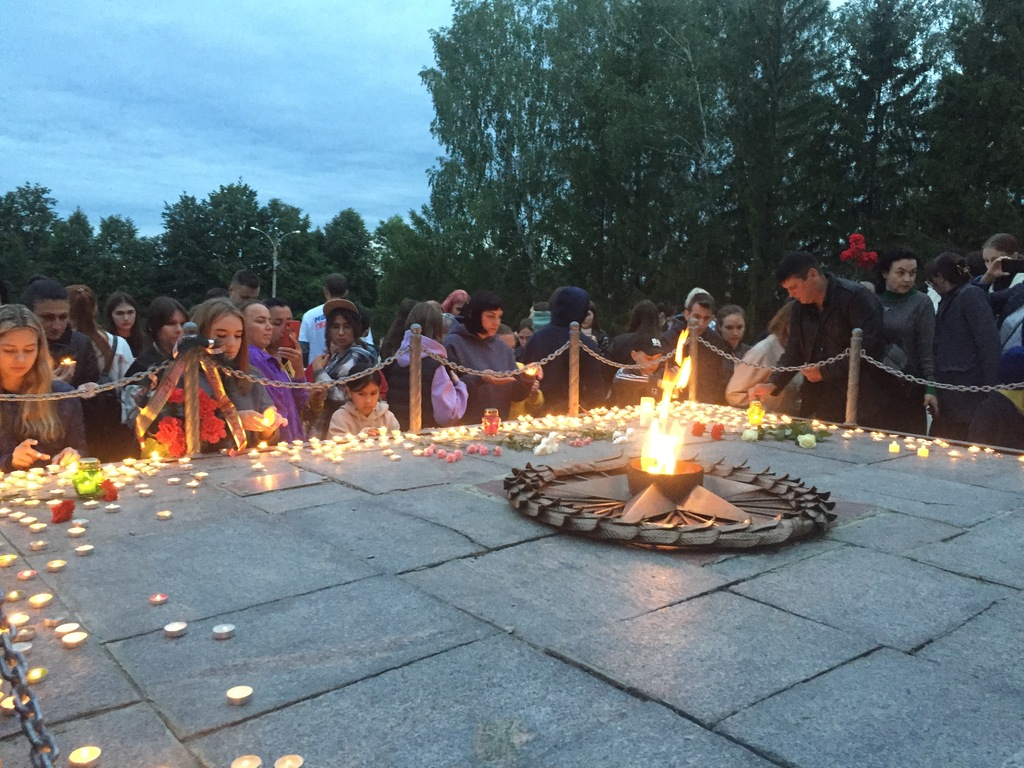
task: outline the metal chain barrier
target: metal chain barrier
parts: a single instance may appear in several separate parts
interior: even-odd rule
[[[884,364],[862,351],[861,357],[869,363],[891,375],[914,384],[950,391],[976,393],[989,393],[1004,390],[1024,390],[1024,381],[1010,384],[986,385],[956,385],[931,381],[905,373]]]
[[[481,371],[465,367],[451,361],[446,357],[424,350],[422,354],[435,360],[441,364],[464,375],[484,375],[501,378],[513,377],[523,373],[520,369],[508,371],[494,371],[489,369]],[[527,363],[527,366],[543,366],[569,350],[571,343],[567,341],[564,345],[540,360]]]
[[[96,395],[142,382],[152,375],[158,375],[171,365],[171,361],[167,361],[158,366],[136,374],[131,377],[106,384],[98,385],[83,390],[75,389],[70,392],[39,394],[0,394],[0,402],[12,402],[57,401],[78,398],[88,399]]]
[[[623,364],[605,357],[585,344],[580,344],[581,349],[593,358],[606,365],[627,370],[639,370],[655,364],[659,365],[664,362],[673,359],[675,355],[674,350],[666,353],[654,360],[647,363]]]
[[[702,337],[698,336],[698,342],[721,357],[734,363],[740,363],[754,368],[776,372],[791,372],[798,373],[809,366],[826,366],[841,361],[850,355],[850,348],[822,361],[793,366],[774,366],[748,362],[729,353],[710,343]]]
[[[61,754],[53,737],[47,730],[36,697],[26,678],[27,666],[22,654],[14,650],[11,631],[0,598],[0,627],[4,628],[0,633],[0,649],[3,659],[0,676],[12,686],[12,697],[14,708],[21,723],[22,729],[31,745],[30,759],[33,768],[53,768],[55,759]]]
[[[376,371],[380,371],[397,360],[402,352],[408,351],[407,346],[400,349],[392,356],[379,362],[372,367],[361,371],[359,373],[327,382],[312,382],[300,381],[284,382],[246,373],[219,363],[218,368],[224,375],[238,379],[261,384],[267,387],[272,387],[284,389],[324,389],[340,385],[356,380]]]

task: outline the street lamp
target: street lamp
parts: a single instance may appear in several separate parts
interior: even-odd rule
[[[278,255],[281,242],[289,236],[300,233],[300,230],[294,230],[282,235],[273,236],[267,232],[255,226],[250,226],[251,230],[259,232],[268,238],[272,245],[272,288],[271,295],[276,298],[277,274],[277,269],[279,264]]]

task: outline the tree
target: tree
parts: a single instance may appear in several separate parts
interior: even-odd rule
[[[75,284],[85,284],[95,288],[98,282],[94,249],[94,231],[87,217],[80,209],[76,209],[66,220],[57,219],[53,225],[50,244],[51,262],[47,270],[53,278],[66,285]]]
[[[397,215],[379,223],[374,233],[372,247],[375,252],[381,275],[377,296],[377,314],[382,318],[392,317],[403,299],[414,298],[423,301],[432,299],[439,300],[458,286],[453,261],[444,258],[435,245],[427,223],[421,216],[411,213],[412,226]]]
[[[955,62],[946,69],[938,85],[935,107],[928,116],[932,150],[921,161],[924,182],[917,208],[922,227],[945,246],[977,248],[990,235],[1000,231],[1024,232],[1024,0],[979,0],[961,8],[950,33]]]
[[[39,272],[41,264],[45,269],[49,264],[50,250],[50,239],[57,217],[54,211],[57,202],[50,194],[50,189],[37,184],[27,183],[0,197],[0,259],[3,265],[3,278],[7,283],[12,297],[18,296],[30,276]]]
[[[373,254],[370,235],[360,214],[349,207],[337,214],[324,228],[319,247],[331,272],[342,272],[347,278],[352,294],[363,306],[372,307],[376,304],[378,275]]]

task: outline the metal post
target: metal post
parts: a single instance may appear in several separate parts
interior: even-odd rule
[[[186,453],[191,456],[199,455],[201,449],[200,432],[199,383],[200,358],[201,348],[193,348],[188,351],[183,385],[185,434],[186,440]]]
[[[577,321],[570,324],[569,372],[568,405],[568,415],[574,417],[579,415],[579,389],[580,365],[579,361],[580,347],[580,325]]]
[[[690,364],[691,365],[689,379],[689,399],[692,403],[697,401],[698,356],[699,342],[698,322],[696,318],[691,318],[688,323],[689,335],[688,339]]]
[[[863,330],[855,327],[852,334],[850,345],[850,355],[848,371],[848,384],[846,404],[846,417],[845,426],[856,426],[857,420],[859,394],[861,361],[861,355],[863,343]]]
[[[422,427],[422,366],[421,351],[422,345],[421,326],[414,323],[411,327],[410,346],[409,385],[409,423],[408,428],[410,432],[419,432]]]
[[[294,230],[282,235],[273,236],[267,232],[255,226],[250,226],[250,230],[259,232],[268,238],[272,245],[272,287],[271,296],[276,298],[277,278],[277,271],[279,263],[278,255],[281,243],[285,239],[289,236],[300,233],[302,230]]]

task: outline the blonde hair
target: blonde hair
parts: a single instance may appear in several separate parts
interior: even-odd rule
[[[37,342],[37,355],[33,366],[23,377],[19,391],[10,394],[52,394],[53,368],[45,333],[38,319],[28,308],[20,304],[0,305],[0,340],[12,330],[30,330],[35,334]],[[13,424],[2,423],[4,411],[0,411],[0,427],[25,438],[30,437],[46,441],[54,441],[65,433],[53,400],[38,400],[17,403],[18,412],[17,423]]]
[[[249,373],[248,342],[245,327],[245,318],[243,312],[232,302],[226,298],[215,298],[206,301],[193,308],[189,314],[191,319],[198,327],[200,335],[209,338],[209,332],[213,325],[219,318],[228,315],[238,318],[242,324],[242,334],[241,343],[238,354],[233,361],[225,361],[225,364],[244,373]],[[253,386],[249,381],[232,377],[226,377],[225,387],[229,389],[233,386],[242,393],[248,393]]]

